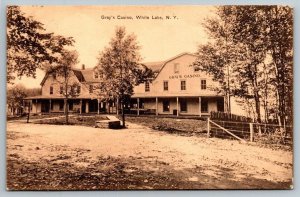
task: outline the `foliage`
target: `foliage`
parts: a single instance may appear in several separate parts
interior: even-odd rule
[[[242,103],[250,114],[254,103],[254,116],[257,122],[261,122],[261,107],[264,111],[265,120],[277,118],[280,125],[284,123],[287,116],[289,120],[292,120],[292,95],[293,85],[292,81],[293,77],[292,70],[293,44],[293,26],[292,9],[285,6],[221,6],[217,8],[216,18],[208,19],[204,25],[213,41],[205,45],[199,47],[199,56],[198,60],[195,64],[200,70],[205,71],[212,75],[214,80],[219,82],[221,89],[226,96],[237,96]]]
[[[140,64],[141,58],[139,53],[140,47],[137,42],[135,34],[126,35],[126,31],[124,27],[117,27],[115,32],[115,36],[111,40],[108,47],[105,48],[100,54],[97,67],[99,71],[103,76],[103,80],[100,86],[102,92],[106,93],[107,98],[119,99],[122,105],[129,99],[125,99],[129,97],[133,94],[133,87],[146,80],[150,77],[152,73],[147,67]],[[124,121],[125,119],[123,115],[123,126],[125,125]],[[122,107],[122,115],[123,113],[123,108],[125,107]]]
[[[74,77],[73,69],[74,67],[78,62],[78,55],[77,51],[62,50],[62,55],[58,62],[56,64],[48,65],[47,70],[47,74],[50,75],[55,76],[56,81],[60,84],[60,94],[64,96],[64,106],[66,118],[66,124],[68,124],[68,100],[69,98],[73,98],[79,96],[80,92],[78,91],[79,85],[77,81],[72,80],[72,77]]]
[[[15,112],[19,113],[23,111],[23,99],[27,96],[27,92],[25,87],[21,85],[15,85],[15,86],[8,88],[7,95],[7,103],[8,107],[12,113],[12,115],[15,115]]]
[[[43,64],[47,63],[51,64],[58,61],[62,50],[65,46],[69,46],[73,44],[74,40],[70,37],[65,38],[65,37],[57,35],[53,33],[46,33],[42,23],[35,20],[31,17],[27,17],[21,10],[19,6],[8,6],[7,11],[7,82],[12,83],[16,76],[19,77],[25,76],[30,77],[36,77],[36,68],[43,68]]]

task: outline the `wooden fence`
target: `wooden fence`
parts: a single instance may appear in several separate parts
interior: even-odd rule
[[[250,118],[245,117],[236,115],[217,112],[211,112],[211,118],[208,118],[207,123],[207,137],[216,137],[233,139],[237,139],[244,142],[249,141],[251,142],[256,141],[262,141],[265,143],[277,143],[291,145],[293,144],[293,126],[282,126],[275,124],[265,124],[253,123]]]

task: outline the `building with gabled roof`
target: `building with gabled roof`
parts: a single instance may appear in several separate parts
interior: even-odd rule
[[[134,93],[131,98],[131,102],[125,107],[127,113],[142,114],[170,115],[181,116],[189,115],[198,116],[208,116],[211,111],[224,111],[224,96],[219,94],[215,89],[218,85],[208,74],[199,70],[191,65],[197,60],[197,55],[190,53],[183,53],[165,61],[144,63],[143,64],[154,72],[154,78],[150,81],[144,83],[134,87]],[[83,65],[83,69],[74,69],[72,79],[79,84],[80,94],[75,98],[70,98],[69,111],[76,113],[118,113],[117,108],[118,104],[117,100],[112,100],[108,101],[102,99],[100,89],[94,88],[100,84],[102,78],[96,70],[92,68],[85,69]],[[51,75],[51,73],[47,73],[44,78],[41,84],[42,88],[42,95],[40,96],[25,98],[32,103],[32,113],[44,113],[63,112],[63,97],[60,93],[56,77]]]

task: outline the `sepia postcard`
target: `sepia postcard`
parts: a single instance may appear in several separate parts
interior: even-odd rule
[[[7,129],[6,133],[7,161],[7,190],[171,190],[236,189],[293,189],[293,7],[277,5],[185,6],[12,6],[7,6]]]

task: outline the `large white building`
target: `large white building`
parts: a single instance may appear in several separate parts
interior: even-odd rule
[[[197,56],[190,53],[182,53],[166,61],[149,63],[144,63],[148,68],[152,69],[155,74],[155,78],[151,82],[147,82],[134,87],[134,93],[126,111],[131,113],[142,114],[170,115],[181,116],[185,115],[208,116],[211,111],[224,111],[224,96],[217,93],[214,89],[218,84],[212,80],[209,75],[194,68],[191,64],[196,60]],[[117,113],[117,101],[104,101],[98,96],[102,93],[94,88],[101,80],[101,76],[93,69],[74,69],[72,79],[79,84],[78,89],[78,96],[69,100],[69,111],[76,113]],[[44,78],[41,84],[42,88],[42,95],[33,97],[26,98],[31,104],[31,113],[52,113],[64,111],[63,98],[60,85],[56,76],[47,73]]]

